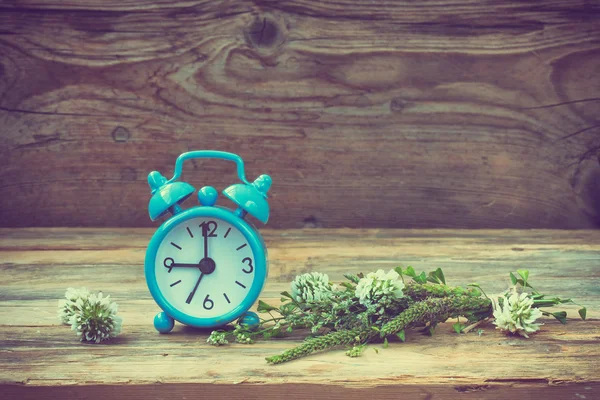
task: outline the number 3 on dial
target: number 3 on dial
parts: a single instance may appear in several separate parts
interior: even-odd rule
[[[252,259],[248,257],[247,257],[242,260],[242,263],[246,264],[246,263],[248,264],[247,267],[249,269],[243,268],[242,271],[248,274],[253,272],[254,268],[253,269]]]

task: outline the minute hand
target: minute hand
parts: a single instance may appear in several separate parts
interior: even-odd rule
[[[193,289],[186,300],[186,304],[190,304],[195,294],[202,279],[204,275],[205,274],[201,272],[199,277]]]
[[[204,259],[205,259],[209,258],[208,253],[208,225],[204,225],[202,235],[203,233],[204,251]]]

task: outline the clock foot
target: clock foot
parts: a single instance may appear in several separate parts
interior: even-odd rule
[[[169,316],[164,312],[161,312],[156,315],[154,319],[154,326],[157,331],[161,333],[169,333],[173,329],[174,325],[174,319]]]
[[[248,326],[248,328],[252,329],[256,329],[260,323],[260,319],[256,313],[249,311],[245,313],[237,320],[239,324]]]

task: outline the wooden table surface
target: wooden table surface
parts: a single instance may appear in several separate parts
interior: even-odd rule
[[[566,326],[547,318],[540,332],[529,339],[508,337],[486,324],[483,334],[453,334],[450,321],[439,326],[432,338],[408,331],[406,343],[392,342],[388,348],[374,344],[359,358],[346,358],[343,349],[317,354],[282,365],[268,365],[263,358],[299,344],[301,337],[214,348],[206,343],[207,331],[191,329],[178,324],[170,335],[158,335],[151,322],[158,309],[147,290],[143,272],[143,257],[152,229],[55,229],[0,229],[0,268],[3,274],[0,295],[0,393],[10,398],[71,397],[98,399],[121,397],[135,398],[238,397],[267,399],[284,397],[346,399],[374,397],[490,399],[503,397],[581,399],[600,398],[600,231],[504,230],[262,230],[271,256],[269,278],[261,298],[275,301],[296,274],[314,270],[328,273],[333,280],[340,280],[343,273],[392,268],[401,264],[427,270],[443,267],[449,284],[480,283],[489,293],[499,292],[508,286],[508,272],[527,267],[538,290],[564,297],[571,296],[588,307],[588,321],[578,320],[576,307],[566,307],[571,318]],[[107,345],[81,344],[71,330],[57,321],[57,302],[67,287],[81,286],[109,294],[118,302],[124,322],[122,335]]]

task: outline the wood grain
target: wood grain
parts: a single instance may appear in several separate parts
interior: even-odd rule
[[[600,30],[598,1],[568,0],[540,1],[372,1],[362,0],[220,1],[66,1],[42,2],[24,0],[0,2],[0,225],[7,226],[152,226],[145,212],[149,195],[145,177],[153,169],[170,176],[176,156],[188,150],[212,148],[239,153],[246,161],[250,178],[266,172],[273,176],[271,227],[522,228],[591,228],[600,225],[600,122]],[[183,177],[199,187],[210,183],[220,190],[235,181],[232,165],[204,162],[187,165]]]
[[[6,398],[72,397],[101,398],[143,398],[151,397],[188,398],[198,392],[238,398],[279,398],[284,393],[309,398],[353,399],[398,397],[440,399],[444,398],[487,399],[540,396],[550,398],[596,398],[600,391],[600,231],[561,231],[539,230],[517,231],[405,230],[263,230],[270,257],[270,277],[261,298],[275,303],[295,274],[314,270],[326,272],[336,281],[346,272],[359,272],[410,264],[421,270],[442,267],[450,284],[480,283],[490,294],[506,288],[508,272],[526,266],[539,289],[564,297],[571,296],[588,307],[588,321],[577,320],[577,307],[566,307],[571,321],[565,326],[547,318],[541,331],[529,340],[501,335],[492,325],[483,326],[484,334],[453,335],[450,322],[439,326],[433,338],[409,331],[407,343],[392,342],[387,349],[375,344],[360,358],[349,360],[341,349],[277,366],[267,365],[263,358],[299,343],[300,337],[215,348],[204,343],[209,332],[177,325],[171,335],[158,335],[150,322],[158,309],[146,288],[142,267],[146,244],[153,231],[149,229],[0,229],[0,269],[3,280],[0,301],[0,390]],[[119,304],[124,321],[123,334],[110,344],[88,345],[79,343],[68,327],[59,325],[56,316],[57,301],[68,286],[84,286],[110,294]]]

